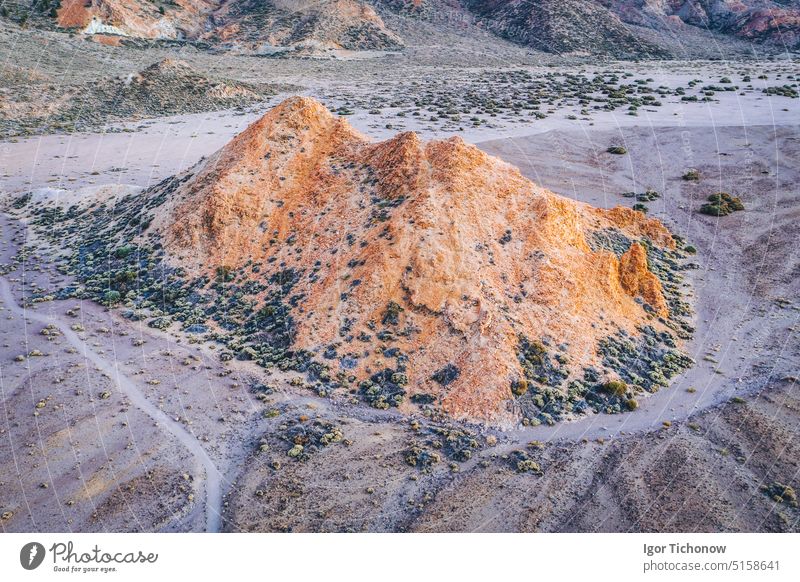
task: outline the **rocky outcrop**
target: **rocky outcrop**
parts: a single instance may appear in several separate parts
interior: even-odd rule
[[[779,1],[775,0],[596,0],[626,22],[658,29],[676,24],[694,27],[749,40],[771,43],[781,48],[796,49],[800,43],[800,4],[794,0]]]
[[[633,241],[645,239],[662,250],[673,248],[671,235],[658,221],[629,210],[603,210],[563,198],[533,184],[512,167],[457,138],[424,142],[414,133],[402,133],[383,143],[373,143],[314,100],[296,97],[283,102],[184,178],[156,217],[148,235],[164,242],[168,259],[191,277],[218,277],[220,273],[265,284],[264,298],[270,297],[269,314],[280,308],[290,315],[292,349],[325,355],[337,373],[400,383],[410,395],[435,398],[451,416],[497,420],[511,417],[512,388],[525,378],[519,351],[558,344],[561,376],[582,376],[584,368],[600,363],[597,342],[622,330],[635,338],[639,325],[661,326],[654,315],[669,315],[658,280],[648,269],[644,248],[635,242],[620,260],[610,251],[592,249],[586,239],[594,232],[612,230]],[[276,307],[276,292],[286,302]]]
[[[208,15],[217,5],[217,0],[177,0],[160,10],[158,4],[145,0],[62,0],[56,14],[56,21],[59,27],[70,29],[79,29],[87,34],[108,34],[138,38],[157,39],[172,39],[195,36],[202,30],[202,26]]]
[[[246,0],[239,2],[224,2],[220,0],[182,0],[163,6],[144,0],[121,1],[117,0],[64,0],[56,12],[56,22],[61,28],[78,29],[87,34],[153,39],[200,39],[255,50],[271,47],[318,49],[378,50],[395,49],[402,46],[401,39],[386,28],[382,20],[371,7],[358,0]]]
[[[665,52],[654,44],[639,37],[614,14],[601,5],[583,0],[541,0],[533,3],[528,0],[463,0],[464,5],[479,18],[480,23],[495,34],[511,41],[547,52],[563,54],[577,53],[610,55],[617,57],[647,56],[652,57],[664,56]]]
[[[303,49],[389,50],[400,48],[403,43],[399,36],[388,30],[381,19],[371,7],[357,0],[325,0],[321,1],[305,0],[296,1],[284,0],[247,0],[242,2],[224,4],[213,15],[213,28],[204,38],[233,44],[256,50],[264,50],[271,47]]]
[[[632,244],[628,251],[621,256],[619,265],[620,283],[623,289],[632,296],[641,298],[662,316],[667,316],[669,312],[663,293],[661,284],[657,277],[649,270],[646,252],[643,246],[638,242]]]
[[[616,56],[658,56],[668,50],[644,31],[648,28],[686,42],[696,42],[697,37],[687,33],[710,32],[768,44],[780,48],[796,49],[800,40],[800,4],[794,0],[540,0],[534,2],[520,0],[371,0],[375,4],[387,10],[409,17],[442,22],[467,22],[483,27],[508,40],[551,53],[586,53]]]

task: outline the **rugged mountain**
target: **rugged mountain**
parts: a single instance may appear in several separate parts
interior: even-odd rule
[[[59,27],[70,29],[79,29],[88,34],[107,34],[154,39],[173,39],[196,36],[202,31],[204,22],[210,12],[216,8],[219,0],[176,0],[172,2],[157,3],[146,0],[61,0],[60,5],[56,10],[56,20]]]
[[[550,53],[582,53],[612,55],[618,57],[657,57],[666,54],[659,47],[639,37],[614,14],[602,6],[585,0],[539,0],[535,2],[528,0],[463,0],[465,7],[478,17],[484,26],[499,36],[517,43]]]
[[[769,42],[785,48],[796,49],[800,43],[800,3],[796,0],[596,0],[601,4],[616,14],[625,22],[656,28],[677,24],[683,24],[759,42]]]
[[[247,0],[240,2],[226,2],[212,15],[212,31],[204,37],[258,49],[273,47],[313,48],[359,50],[381,50],[396,49],[402,46],[401,39],[386,28],[382,20],[372,8],[356,0]]]
[[[759,42],[766,42],[782,48],[796,49],[800,40],[800,2],[795,0],[464,0],[371,0],[388,10],[411,17],[453,22],[463,21],[478,24],[509,40],[549,52],[587,52],[622,56],[639,51],[644,55],[658,53],[659,42],[641,29],[648,29],[691,42],[696,36],[683,36],[687,32],[707,31]]]
[[[362,50],[396,50],[404,45],[400,36],[388,28],[376,10],[393,16],[393,22],[413,38],[414,23],[424,20],[455,33],[473,35],[482,30],[518,44],[554,54],[597,54],[618,57],[656,57],[697,52],[691,45],[708,44],[711,52],[727,49],[719,44],[725,37],[767,44],[772,47],[796,49],[800,42],[800,1],[796,0],[243,0],[229,3],[222,0],[179,0],[161,3],[147,0],[70,0],[56,1],[8,0],[8,17],[20,21],[29,17],[39,23],[49,15],[62,29],[78,29],[108,43],[126,37],[154,39],[199,39],[239,49],[267,52],[289,48],[315,51],[333,49]]]
[[[531,183],[512,167],[455,138],[425,143],[408,131],[380,144],[371,142],[314,100],[296,97],[282,103],[199,166],[153,189],[120,220],[146,221],[146,235],[137,239],[164,249],[164,260],[187,280],[200,281],[187,296],[198,302],[187,320],[185,299],[176,318],[188,322],[202,312],[229,334],[228,348],[262,363],[315,370],[311,376],[328,393],[350,386],[376,407],[435,403],[452,416],[507,421],[521,417],[557,418],[592,407],[621,406],[642,390],[653,390],[686,363],[674,350],[677,340],[669,330],[678,305],[668,276],[663,281],[651,270],[674,252],[675,240],[658,221],[627,208],[602,210],[558,196]],[[310,361],[322,362],[330,369],[309,368]],[[629,383],[608,381],[621,377]]]
[[[395,49],[402,45],[400,38],[386,28],[381,19],[371,7],[357,0],[245,0],[237,2],[224,2],[220,0],[182,0],[172,3],[156,3],[145,0],[122,1],[118,0],[64,0],[55,12],[57,23],[62,28],[79,29],[88,34],[101,34],[153,39],[203,39],[248,48],[282,47],[324,49],[378,50]]]

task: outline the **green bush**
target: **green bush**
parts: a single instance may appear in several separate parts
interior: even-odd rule
[[[121,295],[119,291],[113,290],[109,290],[104,294],[102,298],[101,303],[107,306],[113,306],[121,301]]]
[[[621,397],[625,395],[628,389],[627,383],[617,380],[613,380],[605,383],[602,387],[603,391],[609,394],[614,396]]]
[[[761,490],[776,502],[779,503],[785,503],[792,507],[798,507],[798,498],[795,490],[791,486],[783,484],[779,482],[773,482],[772,484],[762,486]]]
[[[744,205],[739,197],[733,197],[729,194],[724,192],[719,192],[708,197],[708,202],[702,205],[700,209],[701,213],[713,216],[726,216],[736,211],[740,211],[744,210]]]

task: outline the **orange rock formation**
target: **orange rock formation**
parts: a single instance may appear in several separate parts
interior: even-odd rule
[[[146,0],[62,0],[58,9],[56,20],[60,27],[84,29],[93,22],[113,27],[128,36],[146,38],[176,38],[187,32],[201,31],[204,18],[218,3],[213,0],[176,0],[165,14],[160,13],[157,4]]]
[[[313,99],[295,97],[277,106],[204,163],[176,192],[153,226],[165,237],[170,259],[195,273],[209,273],[219,266],[239,267],[250,261],[260,266],[258,277],[266,281],[271,273],[290,268],[302,275],[291,292],[301,298],[292,312],[297,325],[296,346],[317,352],[335,343],[340,354],[353,353],[358,363],[350,373],[363,377],[390,364],[376,348],[381,345],[399,348],[407,357],[408,392],[435,394],[446,411],[457,417],[499,420],[510,418],[511,383],[522,376],[517,350],[521,336],[567,344],[570,370],[597,363],[596,341],[621,329],[635,335],[637,325],[654,318],[635,300],[640,297],[662,316],[669,313],[658,279],[648,269],[645,247],[635,242],[620,260],[611,251],[593,251],[587,241],[593,231],[615,228],[634,241],[646,238],[660,247],[673,247],[671,235],[657,220],[627,209],[602,210],[559,196],[533,184],[513,167],[456,138],[423,143],[415,133],[403,133],[383,143],[373,143]],[[432,379],[436,371],[450,363],[460,371],[455,379],[444,387]],[[378,330],[391,330],[392,338],[383,343],[374,337]],[[386,317],[389,304],[396,304],[393,317]]]

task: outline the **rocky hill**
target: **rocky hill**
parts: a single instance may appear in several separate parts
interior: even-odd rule
[[[228,108],[255,103],[274,93],[274,88],[266,84],[255,84],[223,79],[214,79],[194,69],[183,61],[167,58],[150,65],[137,73],[110,83],[98,85],[96,92],[98,101],[114,109],[116,117],[125,118],[160,116]]]
[[[201,32],[205,20],[219,2],[215,0],[176,0],[172,2],[154,2],[146,0],[61,0],[55,12],[58,26],[67,29],[78,29],[87,34],[107,34],[140,38],[157,39],[175,39],[195,36]]]
[[[583,0],[540,0],[534,3],[527,0],[464,0],[465,7],[478,17],[484,26],[502,38],[546,52],[600,54],[618,57],[652,57],[666,56],[666,52],[656,45],[640,37],[614,14],[602,6]]]
[[[387,28],[371,6],[357,0],[246,0],[239,2],[225,2],[221,0],[179,0],[175,2],[152,2],[148,0],[64,0],[51,7],[37,4],[32,8],[18,5],[14,15],[18,20],[31,14],[41,17],[49,15],[60,29],[78,30],[85,34],[100,37],[171,40],[181,39],[206,40],[228,46],[250,49],[283,48],[368,50],[396,49],[402,46],[402,40]]]
[[[678,251],[672,235],[656,220],[627,208],[602,210],[558,196],[531,183],[514,168],[455,138],[424,143],[411,132],[374,144],[313,99],[295,97],[283,102],[202,164],[114,207],[115,217],[95,213],[85,219],[72,267],[85,285],[73,292],[111,304],[122,302],[156,328],[201,326],[234,357],[255,360],[265,366],[306,371],[312,386],[322,394],[355,393],[376,408],[433,407],[455,417],[507,422],[524,417],[546,422],[594,410],[619,410],[633,407],[639,394],[655,391],[690,362],[679,350],[680,337],[688,337],[687,309],[679,294]],[[61,241],[82,230],[61,223],[51,233]]]
[[[213,29],[204,38],[260,50],[271,47],[282,47],[300,49],[393,50],[402,47],[402,39],[386,28],[382,20],[370,6],[356,0],[269,0],[247,0],[242,2],[224,3],[212,16]]]
[[[252,105],[290,87],[277,84],[240,82],[228,79],[213,78],[197,71],[183,61],[167,58],[157,62],[134,74],[115,78],[101,79],[91,85],[66,86],[31,84],[28,94],[18,91],[11,97],[0,91],[0,135],[17,135],[42,131],[79,130],[95,130],[109,122],[217,110]]]
[[[475,25],[491,31],[503,38],[547,52],[565,53],[584,52],[622,57],[633,55],[644,57],[687,52],[679,46],[684,43],[712,42],[729,37],[764,43],[774,48],[796,50],[800,42],[800,2],[791,0],[565,0],[371,0],[384,9],[409,17],[444,23]]]
[[[601,4],[620,17],[624,22],[654,28],[662,28],[666,26],[684,26],[700,28],[753,41],[771,43],[780,48],[795,50],[800,46],[800,2],[794,0],[596,0]]]

